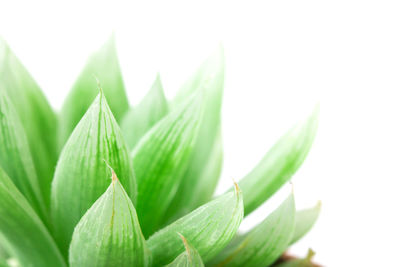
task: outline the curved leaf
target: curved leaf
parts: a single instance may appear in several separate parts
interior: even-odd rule
[[[56,138],[57,134],[57,117],[37,84],[5,42],[0,37],[0,90],[5,90],[13,103],[17,113],[24,128],[35,167],[39,180],[39,184],[47,206],[49,206],[50,198],[50,188],[58,155]]]
[[[312,208],[308,209],[301,210],[296,213],[296,224],[293,236],[291,243],[292,244],[296,242],[309,232],[315,223],[319,215],[321,207],[321,202],[318,202],[316,206]]]
[[[136,106],[130,109],[124,116],[121,122],[121,129],[123,133],[129,149],[133,148],[144,134],[168,113],[168,104],[164,94],[161,82],[160,76],[158,74],[150,90],[140,103]]]
[[[203,100],[201,96],[195,95],[179,108],[173,111],[162,120],[149,132],[143,137],[132,153],[134,167],[138,183],[138,199],[136,207],[144,234],[146,238],[160,228],[167,211],[175,194],[183,178],[191,156],[193,152],[193,143],[198,133],[198,123],[201,119],[203,112]]]
[[[222,165],[222,148],[217,147],[221,145],[220,140],[221,110],[224,81],[224,53],[221,45],[214,54],[210,56],[183,86],[178,93],[171,106],[173,108],[185,99],[193,92],[202,92],[205,96],[205,113],[200,125],[200,131],[195,143],[195,152],[192,157],[181,186],[168,213],[166,221],[174,217],[182,215],[206,202],[210,200],[213,194],[220,175],[220,169]]]
[[[117,121],[121,119],[125,112],[129,109],[129,105],[126,94],[117,54],[115,40],[113,35],[100,49],[89,58],[85,66],[63,104],[60,115],[60,123],[59,148],[62,148],[71,133],[95,98],[98,92],[96,76],[99,80],[109,103],[111,109]]]
[[[185,247],[185,251],[180,254],[173,262],[167,265],[167,267],[204,267],[204,265],[200,255],[194,247],[181,235],[180,235]]]
[[[106,191],[93,205],[84,215],[74,230],[73,236],[70,247],[69,263],[71,267],[79,267],[94,266],[98,267],[117,266],[121,267],[140,266],[146,267],[150,265],[150,254],[147,248],[145,240],[141,231],[135,209],[130,199],[117,178],[116,174],[112,170],[112,182]]]
[[[23,195],[28,199],[30,203],[40,216],[48,222],[48,212],[43,199],[29,148],[27,139],[21,123],[11,102],[4,91],[0,90],[0,165],[6,172]]]
[[[293,194],[291,194],[280,206],[263,221],[249,232],[239,238],[240,242],[237,242],[232,246],[227,247],[215,261],[212,265],[220,267],[225,266],[233,267],[236,266],[256,267],[261,266],[268,266],[276,261],[279,257],[286,249],[291,240],[295,225],[295,206]]]
[[[184,248],[182,243],[177,234],[180,233],[186,237],[196,248],[204,261],[206,262],[214,257],[227,245],[235,234],[243,218],[243,198],[240,190],[237,186],[235,192],[229,192],[200,207],[166,227],[159,231],[149,238],[147,242],[153,256],[153,266],[159,266],[164,265],[175,259],[181,252]]]
[[[319,108],[317,107],[309,118],[304,122],[296,126],[283,136],[268,152],[255,168],[240,181],[239,184],[243,191],[244,197],[245,216],[250,213],[270,197],[284,184],[288,181],[301,165],[308,153],[310,149],[317,131]]]
[[[121,182],[127,190],[129,196],[133,199],[136,195],[136,183],[128,152],[120,130],[108,106],[102,91],[90,107],[70,137],[61,154],[56,170],[52,188],[52,215],[54,223],[55,235],[62,249],[63,253],[67,252],[68,247],[72,234],[74,228],[82,216],[109,186],[109,182],[105,175],[108,170],[105,161],[112,165],[121,177]]]
[[[2,168],[0,168],[0,232],[2,236],[1,240],[2,244],[11,255],[19,260],[22,266],[41,266],[46,267],[61,266],[66,266],[65,262],[54,241],[48,231],[22,194],[18,190]]]

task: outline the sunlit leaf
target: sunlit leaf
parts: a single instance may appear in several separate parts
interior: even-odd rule
[[[139,266],[143,267],[150,266],[150,253],[148,249],[140,227],[134,206],[117,178],[116,174],[112,172],[112,182],[106,191],[93,205],[84,215],[74,230],[73,237],[71,242],[69,260],[71,267],[83,267],[90,266],[103,267],[113,266],[124,267]]]
[[[2,246],[14,257],[18,259],[22,266],[37,266],[50,267],[59,266],[61,267],[66,265],[54,241],[46,228],[40,219],[24,197],[18,190],[2,168],[0,168],[0,229]]]
[[[220,267],[225,266],[233,267],[238,266],[254,267],[263,266],[268,266],[276,261],[276,260],[286,249],[291,240],[295,225],[295,206],[293,194],[291,194],[279,207],[257,226],[239,238],[239,242],[235,242],[234,246],[229,246],[215,259],[211,265]]]
[[[312,208],[308,209],[301,210],[296,213],[296,224],[295,229],[291,243],[292,244],[296,242],[309,232],[315,223],[319,215],[321,207],[321,203],[319,201],[316,206]]]
[[[316,265],[312,263],[312,259],[315,254],[311,249],[309,249],[308,254],[305,259],[296,259],[290,260],[286,262],[279,264],[273,266],[275,267],[317,267],[320,265]]]
[[[157,77],[152,86],[150,90],[140,103],[136,106],[130,109],[124,116],[121,123],[121,129],[123,133],[129,149],[133,148],[144,134],[161,119],[168,113],[168,104],[164,94],[159,74]]]
[[[222,164],[222,146],[220,138],[221,110],[224,81],[224,54],[221,46],[215,53],[208,58],[187,82],[183,86],[172,103],[170,108],[174,108],[179,103],[186,99],[190,93],[196,92],[200,92],[204,93],[206,106],[205,113],[200,125],[200,131],[195,144],[195,152],[192,157],[181,186],[168,213],[166,220],[178,215],[184,214],[204,203],[209,201],[214,192],[219,177]]]
[[[202,95],[195,95],[178,109],[171,112],[144,136],[132,152],[133,162],[138,184],[138,199],[136,207],[142,228],[144,234],[146,238],[160,227],[173,198],[183,178],[193,151],[194,141],[198,133],[198,124],[202,117],[204,109]]]
[[[19,190],[28,200],[32,206],[47,223],[48,215],[48,211],[45,205],[42,195],[29,148],[27,139],[22,125],[14,108],[12,103],[4,91],[0,90],[0,165],[6,172]]]
[[[306,157],[310,149],[317,131],[319,108],[317,107],[309,118],[292,129],[281,138],[268,152],[255,168],[238,183],[243,190],[244,198],[245,216],[250,213],[269,198],[284,184],[288,181],[301,165]]]
[[[0,90],[5,90],[12,101],[18,115],[26,133],[26,135],[39,180],[39,184],[46,203],[49,207],[50,195],[50,187],[53,176],[58,154],[57,147],[57,120],[56,116],[39,87],[5,42],[0,37]]]
[[[98,93],[96,78],[98,79],[103,89],[112,111],[117,121],[121,119],[125,112],[129,109],[129,105],[126,94],[117,54],[115,39],[113,35],[98,51],[89,57],[87,63],[64,102],[61,110],[60,119],[59,148],[63,146],[72,132],[95,98]]]
[[[235,234],[243,218],[243,201],[242,194],[238,186],[234,192],[229,192],[200,207],[166,227],[152,235],[147,242],[152,253],[154,266],[159,266],[167,264],[171,262],[183,251],[184,247],[177,233],[181,233],[196,248],[205,263],[217,255],[230,241]]]
[[[86,113],[71,135],[62,152],[58,162],[52,187],[52,215],[54,223],[55,234],[63,253],[67,252],[68,247],[72,234],[74,228],[82,216],[109,186],[109,181],[106,175],[108,171],[105,161],[111,165],[120,176],[121,182],[131,198],[136,197],[136,183],[128,151],[120,130],[109,108],[103,93],[100,93]]]
[[[189,241],[185,239],[186,238],[181,235],[180,235],[185,247],[185,251],[180,254],[174,261],[166,266],[167,267],[204,267],[204,265],[200,255],[195,248],[191,245]]]

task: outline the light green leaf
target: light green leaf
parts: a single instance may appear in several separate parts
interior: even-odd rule
[[[4,91],[0,90],[0,165],[6,172],[20,191],[29,201],[32,206],[40,216],[48,222],[48,211],[45,205],[36,174],[27,139],[22,125],[12,103]]]
[[[167,267],[204,267],[204,265],[200,255],[195,248],[191,245],[189,241],[185,239],[186,238],[181,235],[180,235],[185,247],[185,251],[180,254],[174,261],[166,266]]]
[[[198,125],[204,110],[202,95],[196,94],[178,109],[174,110],[163,119],[149,132],[140,141],[132,153],[134,167],[138,183],[138,199],[136,207],[143,232],[146,238],[157,230],[162,226],[163,220],[174,196],[183,178],[189,162],[190,157],[193,153],[194,141],[198,133]]]
[[[112,170],[112,182],[106,191],[93,205],[84,215],[74,230],[73,236],[70,247],[69,263],[71,267],[86,267],[90,266],[103,267],[113,266],[124,267],[139,266],[143,267],[150,266],[150,253],[148,249],[140,227],[134,206],[117,178],[116,174]]]
[[[50,196],[50,187],[58,155],[56,138],[57,134],[57,117],[37,84],[5,42],[0,37],[0,90],[6,91],[14,106],[26,133],[26,135],[39,181],[39,184],[47,206],[49,206]]]
[[[312,208],[308,209],[301,210],[296,213],[296,224],[294,234],[291,243],[292,244],[296,242],[309,232],[315,223],[319,215],[321,207],[321,202],[318,202],[316,206]]]
[[[166,227],[152,235],[147,242],[153,256],[153,266],[159,266],[167,264],[175,259],[181,252],[184,248],[182,242],[176,233],[180,233],[188,239],[198,251],[205,263],[214,257],[228,244],[235,234],[243,218],[243,198],[240,190],[237,186],[235,192],[229,192],[200,207]]]
[[[19,260],[22,266],[41,266],[46,267],[61,266],[66,266],[63,258],[50,234],[40,219],[24,197],[18,190],[2,168],[0,168],[0,231],[2,244],[11,255]]]
[[[129,105],[126,94],[117,54],[115,39],[113,35],[100,49],[89,58],[84,68],[64,102],[60,116],[60,124],[59,145],[60,149],[65,143],[72,132],[98,93],[96,78],[98,78],[106,96],[114,116],[118,122],[129,108]]]
[[[124,116],[121,123],[121,129],[127,142],[129,149],[133,149],[142,136],[153,126],[168,113],[168,104],[164,94],[161,82],[160,76],[158,74],[150,90],[140,103],[136,106],[130,109]]]
[[[185,83],[172,103],[171,107],[174,108],[179,103],[188,97],[189,93],[200,92],[204,93],[206,106],[205,113],[200,125],[200,131],[195,144],[195,152],[192,157],[181,186],[168,213],[168,216],[165,221],[188,212],[210,200],[214,192],[219,177],[222,164],[222,146],[222,142],[219,140],[220,136],[221,112],[222,99],[224,83],[224,54],[221,46],[216,52],[207,59],[190,79]]]
[[[211,265],[220,267],[225,266],[233,267],[238,266],[254,267],[263,266],[268,266],[276,261],[279,257],[286,249],[290,242],[292,237],[295,225],[295,206],[293,194],[291,194],[280,206],[263,221],[249,232],[238,238],[234,245],[228,247],[215,259]]]
[[[279,264],[273,266],[280,267],[317,267],[320,265],[316,265],[312,263],[312,259],[315,254],[315,252],[310,249],[309,248],[308,255],[303,259],[296,259],[290,260],[286,262]]]
[[[113,116],[107,104],[104,94],[101,92],[90,107],[71,135],[62,152],[57,166],[52,187],[52,215],[54,222],[55,235],[63,253],[66,253],[69,245],[74,228],[82,216],[109,186],[109,181],[106,177],[108,170],[105,161],[112,165],[121,178],[121,182],[131,198],[135,200],[136,192],[136,183],[127,148],[118,125]]]
[[[309,118],[304,122],[299,124],[283,136],[268,152],[255,168],[240,181],[239,184],[243,191],[244,197],[245,216],[250,213],[269,198],[284,184],[288,181],[301,165],[306,157],[310,149],[317,131],[319,108],[317,107]]]

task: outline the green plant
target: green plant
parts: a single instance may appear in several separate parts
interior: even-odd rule
[[[129,107],[116,54],[114,39],[112,37],[88,62],[58,114],[54,112],[35,82],[2,39],[0,43],[0,266],[7,266],[11,258],[23,266],[164,266],[268,266],[274,264],[287,248],[307,233],[318,217],[319,205],[311,209],[296,212],[293,194],[251,231],[243,234],[237,232],[242,219],[270,197],[289,180],[305,159],[316,134],[318,110],[283,136],[271,149],[253,170],[224,194],[212,198],[222,167],[221,108],[224,79],[224,61],[222,49],[218,49],[194,74],[183,86],[172,102],[165,99],[159,75],[143,101],[133,108]],[[100,85],[96,83],[94,76],[98,77]]]

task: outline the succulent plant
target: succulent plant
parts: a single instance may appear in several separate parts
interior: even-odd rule
[[[61,111],[57,113],[52,109],[39,87],[11,50],[4,40],[0,40],[0,266],[14,265],[47,267],[74,266],[272,266],[290,246],[308,232],[318,218],[319,204],[308,210],[296,211],[293,193],[274,211],[253,229],[245,233],[239,233],[238,229],[244,217],[270,198],[281,186],[288,182],[304,160],[313,142],[317,128],[318,107],[308,118],[291,129],[268,151],[255,168],[223,194],[213,196],[222,168],[221,108],[224,82],[224,58],[222,48],[217,49],[183,85],[176,97],[169,101],[165,98],[159,74],[148,93],[138,105],[131,108],[126,95],[113,36],[100,50],[91,56],[66,99]]]

